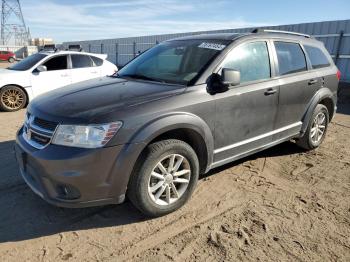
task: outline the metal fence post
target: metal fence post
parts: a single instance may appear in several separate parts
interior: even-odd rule
[[[343,29],[340,33],[337,45],[337,47],[335,55],[335,64],[337,64],[338,58],[339,60],[341,46],[344,34],[344,33]]]
[[[101,52],[99,53],[103,54],[103,50],[104,46],[102,42],[101,45]]]
[[[118,43],[115,44],[116,56],[116,61],[115,63],[118,67],[118,55],[119,57],[118,50]]]
[[[135,59],[136,56],[136,42],[133,42],[133,55]]]
[[[91,44],[88,44],[88,52],[91,53]]]

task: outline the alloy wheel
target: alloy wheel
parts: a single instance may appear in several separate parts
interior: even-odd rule
[[[23,93],[18,90],[14,89],[7,89],[1,96],[1,101],[3,105],[12,110],[20,109],[22,106],[24,102],[24,97]]]
[[[326,127],[326,123],[327,119],[325,113],[323,112],[321,112],[317,114],[313,121],[311,128],[310,136],[313,143],[318,144],[321,140],[325,132]]]
[[[150,197],[156,204],[164,206],[172,204],[178,200],[186,191],[190,181],[191,173],[190,165],[188,160],[183,156],[179,154],[172,154],[165,157],[156,164],[151,173],[148,185],[148,192]]]

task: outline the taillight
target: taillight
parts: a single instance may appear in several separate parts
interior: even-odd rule
[[[336,75],[339,81],[341,78],[341,73],[339,69],[336,74]]]

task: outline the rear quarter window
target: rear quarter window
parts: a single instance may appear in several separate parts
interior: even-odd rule
[[[93,61],[95,66],[101,66],[103,64],[103,60],[99,58],[94,56],[90,56],[90,57]]]
[[[328,59],[322,50],[316,47],[312,46],[304,45],[304,48],[310,60],[311,64],[314,69],[326,67],[330,66],[330,63]]]
[[[85,68],[92,67],[93,65],[92,61],[88,55],[77,55],[73,54],[72,56],[71,54],[72,65],[73,69],[81,68]]]
[[[274,42],[277,54],[279,69],[279,74],[281,75],[285,75],[299,72],[306,71],[307,69],[306,61],[304,53],[301,48],[301,46],[297,43],[285,42],[281,42],[277,41],[275,42]]]

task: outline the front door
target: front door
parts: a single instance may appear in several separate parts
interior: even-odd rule
[[[252,151],[257,148],[272,142],[272,138],[278,105],[278,99],[279,91],[278,80],[271,80],[271,63],[267,41],[255,41],[241,44],[233,49],[228,55],[221,66],[221,68],[230,68],[241,72],[241,83],[237,86],[230,88],[227,92],[216,94],[216,114],[215,137],[214,164],[215,165],[232,160],[239,156]]]
[[[67,55],[59,55],[51,58],[43,63],[42,65],[46,66],[47,71],[40,72],[36,70],[32,71],[31,78],[32,88],[34,96],[37,96],[49,91],[71,84],[71,71],[72,70],[68,69]]]

